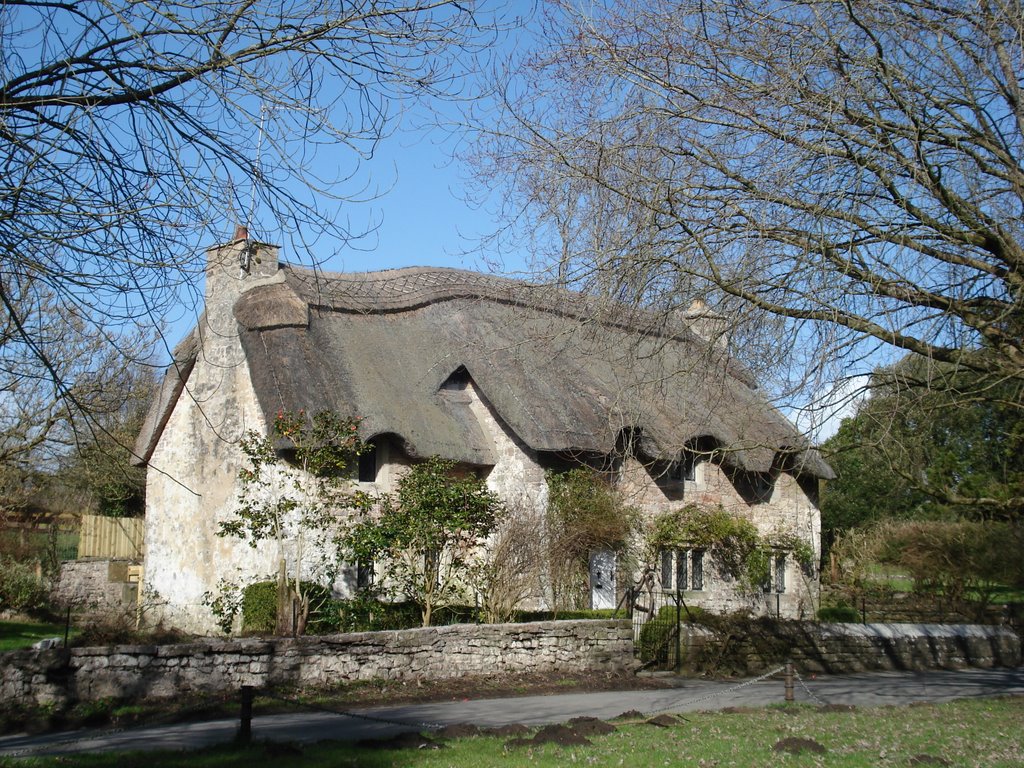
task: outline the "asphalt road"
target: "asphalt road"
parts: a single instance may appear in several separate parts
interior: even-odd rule
[[[631,710],[649,714],[762,706],[784,702],[784,686],[781,677],[769,679],[726,682],[680,679],[676,688],[659,690],[585,693],[498,699],[437,702],[358,709],[344,715],[317,711],[254,718],[252,726],[253,740],[305,743],[331,739],[348,741],[388,737],[404,731],[420,731],[453,724],[473,724],[486,727],[520,723],[528,726],[562,722],[581,715],[609,719]],[[905,705],[915,702],[940,702],[963,698],[1024,694],[1024,668],[986,670],[976,669],[911,673],[878,673],[798,679],[794,696],[798,703],[866,706]],[[81,730],[67,733],[0,737],[0,756],[79,753],[85,751],[186,750],[227,742],[235,737],[240,723],[235,719],[116,730]]]

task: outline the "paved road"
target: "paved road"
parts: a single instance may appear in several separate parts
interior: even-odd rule
[[[783,702],[783,681],[776,679],[730,683],[680,679],[676,688],[651,691],[602,692],[390,706],[353,710],[352,715],[316,712],[258,717],[253,722],[254,740],[305,742],[378,738],[450,724],[471,723],[484,727],[520,723],[531,726],[564,721],[581,715],[607,719],[632,710],[649,714],[720,709],[739,706],[755,707]],[[903,705],[920,701],[939,702],[962,698],[1024,694],[1024,668],[1017,669],[937,671],[918,673],[877,673],[804,679],[796,685],[796,702],[864,706]],[[238,720],[221,720],[208,722],[134,728],[117,731],[83,731],[37,736],[15,735],[0,738],[0,755],[59,754],[106,750],[192,749],[230,741],[236,735]]]

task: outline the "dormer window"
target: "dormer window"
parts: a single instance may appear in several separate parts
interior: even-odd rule
[[[697,480],[697,464],[696,457],[692,454],[688,452],[683,452],[677,460],[670,463],[667,473],[668,479],[673,482],[682,482],[686,481],[693,482]]]
[[[370,442],[364,452],[359,455],[358,460],[358,481],[371,483],[376,482],[378,466],[377,457],[377,446]]]

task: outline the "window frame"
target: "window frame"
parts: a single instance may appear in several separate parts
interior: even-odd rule
[[[667,593],[692,592],[699,592],[704,591],[704,557],[706,550],[702,548],[668,548],[659,550],[659,573],[662,592]],[[684,584],[681,589],[680,583]]]

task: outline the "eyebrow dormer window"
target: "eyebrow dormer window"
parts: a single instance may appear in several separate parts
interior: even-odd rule
[[[679,459],[671,463],[669,466],[667,475],[669,480],[674,482],[695,481],[697,477],[697,463],[696,458],[692,453],[684,452]]]

